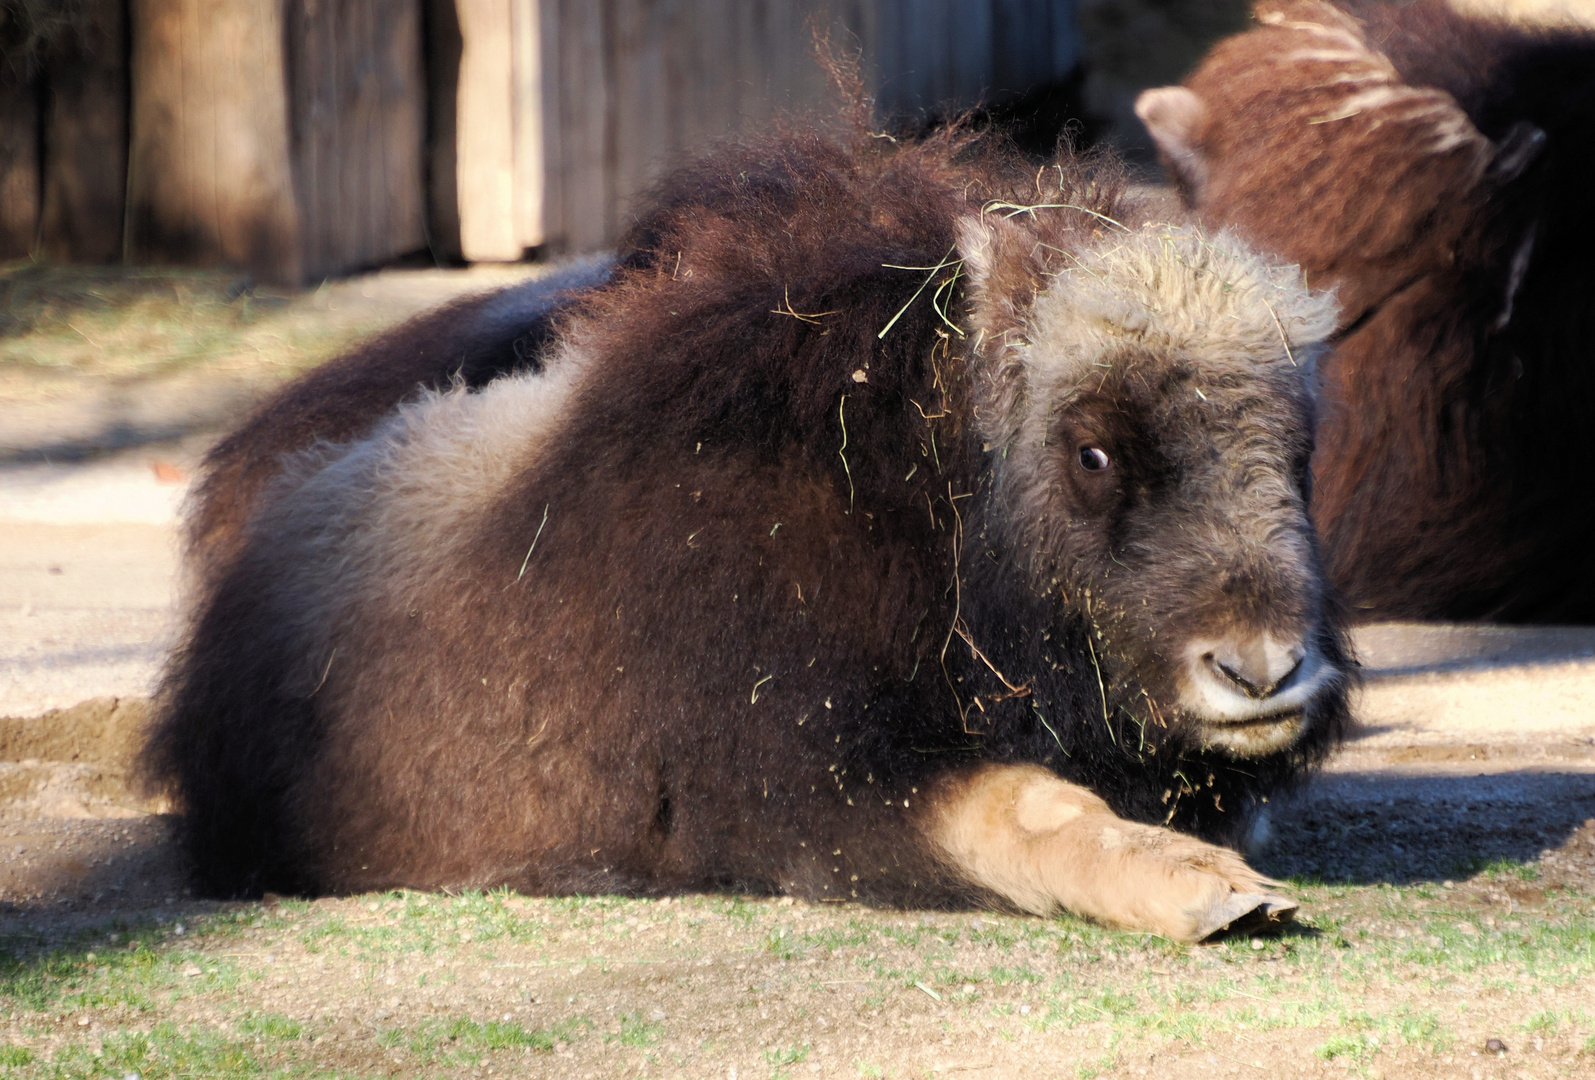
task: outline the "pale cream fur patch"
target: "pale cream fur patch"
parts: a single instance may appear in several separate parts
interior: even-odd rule
[[[1227,231],[1211,237],[1200,229],[1158,225],[1109,236],[1081,252],[1035,300],[1027,321],[1030,346],[1024,354],[1028,391],[1037,400],[1058,400],[1069,387],[1084,380],[1096,366],[1129,344],[1148,354],[1186,356],[1206,374],[1255,373],[1273,366],[1298,363],[1333,331],[1338,314],[1332,294],[1308,290],[1297,267],[1266,260]]]
[[[1271,62],[1282,66],[1309,63],[1333,64],[1347,69],[1317,86],[1375,82],[1381,84],[1352,94],[1327,112],[1307,119],[1308,124],[1332,123],[1360,117],[1370,132],[1389,124],[1406,125],[1414,130],[1405,143],[1410,152],[1438,155],[1467,150],[1468,167],[1480,174],[1489,162],[1492,148],[1488,139],[1478,131],[1451,95],[1438,89],[1409,86],[1402,81],[1392,62],[1366,39],[1362,26],[1343,12],[1326,12],[1326,18],[1336,19],[1335,26],[1286,18],[1282,12],[1265,10],[1257,14],[1259,22],[1314,39],[1314,44],[1280,53]],[[1334,44],[1326,48],[1315,43],[1326,39]],[[1293,85],[1294,79],[1281,79],[1281,85]]]
[[[512,479],[530,467],[557,436],[588,368],[586,354],[569,343],[550,356],[542,372],[505,376],[474,392],[461,387],[425,394],[400,408],[369,436],[349,443],[316,445],[286,465],[279,492],[250,528],[252,550],[276,565],[265,579],[280,583],[276,604],[281,623],[293,629],[309,666],[297,673],[297,682],[324,677],[321,662],[332,663],[330,642],[351,611],[370,605],[389,610],[405,608],[440,578],[457,573],[458,546],[472,538],[475,523],[498,503]],[[505,564],[504,582],[513,581],[517,567]]]
[[[1064,909],[1111,925],[1154,932],[1182,941],[1200,940],[1265,902],[1288,903],[1266,892],[1272,882],[1249,868],[1238,854],[1168,830],[1119,819],[1098,796],[1035,765],[986,765],[943,781],[930,795],[929,834],[950,865],[969,882],[1001,896],[1022,910],[1044,915]]]

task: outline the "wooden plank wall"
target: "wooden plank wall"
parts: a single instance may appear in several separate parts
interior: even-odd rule
[[[377,264],[426,246],[424,153],[426,106],[419,0],[132,0],[132,126],[128,178],[127,250],[132,261],[239,266],[266,280],[295,283]]]
[[[426,121],[425,82],[421,58],[421,7],[413,0],[304,0],[287,5],[290,146],[300,238],[300,274],[307,280],[378,264],[426,246],[423,160]]]
[[[1079,39],[1075,27],[1075,0],[880,0],[877,37],[878,103],[885,111],[910,111],[951,105],[957,107],[1018,96],[1037,84],[1066,75],[1078,60]]]
[[[456,0],[456,10],[463,44],[457,87],[457,188],[460,242],[463,255],[470,260],[512,261],[521,258],[523,248],[516,236],[515,130],[513,0]]]
[[[453,84],[441,89],[455,101],[455,111],[433,130],[453,133],[447,146],[434,141],[432,168],[434,207],[441,203],[443,190],[453,189],[455,204],[434,215],[434,227],[454,230],[440,247],[472,261],[513,261],[543,243],[544,114],[543,89],[543,3],[539,0],[441,0],[452,7],[433,23],[454,19],[461,41]]]
[[[44,154],[37,254],[52,260],[100,263],[117,261],[122,255],[127,146],[128,68],[125,48],[126,0],[81,0],[79,28],[63,45],[60,54],[51,58],[43,74],[47,92],[43,136]]]
[[[534,248],[576,252],[612,245],[625,230],[638,195],[664,170],[726,136],[770,127],[784,114],[815,108],[834,113],[837,101],[812,53],[812,26],[861,49],[867,84],[887,111],[968,105],[989,92],[1017,91],[1066,71],[1074,61],[1073,0],[85,0],[93,28],[44,82],[0,84],[0,252],[38,251],[53,258],[235,265],[268,280],[298,282],[373,265],[428,246],[438,257],[509,261]],[[121,64],[122,12],[131,22],[131,76]],[[130,133],[118,101],[131,82]]]
[[[797,0],[597,0],[543,0],[545,155],[543,222],[545,241],[556,250],[593,250],[613,243],[624,230],[632,201],[663,169],[723,137],[770,123],[779,111],[812,103],[825,95],[826,78],[813,60],[809,19],[829,25],[835,21],[834,9],[844,9],[861,23],[871,4]]]
[[[126,0],[77,0],[64,11],[61,27],[24,54],[0,58],[0,259],[27,256],[87,262],[116,261],[122,254],[127,141],[128,73],[126,49]]]
[[[968,106],[995,91],[997,97],[1067,73],[1075,61],[1074,0],[515,0],[541,6],[542,57],[543,175],[527,177],[526,155],[517,156],[515,189],[525,191],[535,182],[543,190],[540,240],[554,250],[585,251],[612,245],[624,231],[637,196],[669,165],[703,151],[713,140],[766,127],[783,114],[836,107],[828,79],[813,58],[811,24],[861,48],[867,84],[886,111]],[[529,230],[519,240],[531,247]]]
[[[302,277],[298,218],[289,153],[290,134],[285,79],[283,4],[277,0],[132,0],[132,122],[128,187],[128,256],[132,261],[239,266],[264,279],[297,283]]]
[[[38,106],[35,83],[8,70],[0,70],[0,260],[24,257],[31,253],[36,238],[40,201],[40,173],[38,155]]]

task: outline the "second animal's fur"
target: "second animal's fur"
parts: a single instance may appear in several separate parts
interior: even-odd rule
[[[672,178],[639,230],[644,252],[568,311],[539,369],[421,397],[360,437],[293,456],[243,532],[239,555],[211,584],[168,674],[148,763],[179,799],[187,845],[208,888],[224,893],[498,885],[543,892],[747,888],[893,904],[987,903],[1041,912],[1059,907],[1189,940],[1245,916],[1288,908],[1235,854],[1155,824],[1217,835],[1320,758],[1342,729],[1347,662],[1304,505],[1316,355],[1334,307],[1228,237],[1140,223],[1135,204],[1067,159],[1039,175],[978,155],[949,134],[913,148],[848,147],[810,136],[725,152]]]
[[[1147,91],[1137,106],[1191,204],[1211,227],[1235,227],[1255,243],[1301,264],[1313,285],[1334,288],[1343,310],[1333,358],[1326,362],[1326,408],[1315,462],[1314,510],[1333,576],[1361,617],[1497,618],[1548,621],[1595,621],[1595,562],[1588,553],[1595,526],[1595,305],[1595,199],[1595,32],[1570,28],[1532,29],[1461,15],[1443,0],[1396,4],[1269,0],[1255,9],[1260,27],[1219,44],[1182,86]]]

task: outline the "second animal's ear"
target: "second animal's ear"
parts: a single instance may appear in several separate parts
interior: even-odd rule
[[[1206,106],[1197,94],[1183,86],[1168,86],[1144,91],[1136,98],[1135,111],[1152,136],[1167,167],[1186,201],[1193,206],[1198,202],[1208,178],[1208,166],[1200,144],[1207,117]]]

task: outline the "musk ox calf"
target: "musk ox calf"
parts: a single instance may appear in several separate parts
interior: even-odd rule
[[[1595,244],[1595,32],[1524,28],[1460,15],[1443,0],[1338,7],[1315,0],[1268,0],[1255,8],[1260,27],[1218,44],[1182,86],[1147,91],[1137,105],[1185,195],[1209,227],[1235,227],[1250,241],[1299,263],[1314,286],[1333,286],[1342,309],[1333,357],[1325,362],[1325,408],[1314,465],[1313,516],[1323,536],[1331,576],[1360,616],[1595,621],[1595,563],[1588,546],[1595,524]]]
[[[1023,174],[949,135],[902,149],[802,136],[723,152],[671,179],[639,227],[640,253],[560,315],[536,368],[419,395],[347,441],[317,443],[283,461],[172,660],[146,762],[179,800],[186,843],[205,887],[221,895],[503,885],[538,893],[747,889],[893,905],[982,904],[1042,913],[1060,909],[1189,941],[1293,908],[1234,853],[1173,829],[1221,838],[1245,812],[1320,758],[1343,730],[1348,663],[1305,507],[1316,355],[1334,320],[1333,302],[1226,236],[1146,223],[1115,183],[1068,160]]]

